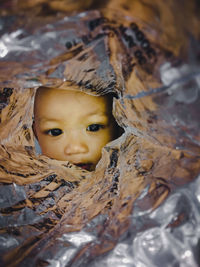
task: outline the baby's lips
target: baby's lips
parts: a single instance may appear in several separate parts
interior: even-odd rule
[[[93,164],[89,163],[77,163],[79,164],[74,164],[77,166],[83,169],[90,171]]]

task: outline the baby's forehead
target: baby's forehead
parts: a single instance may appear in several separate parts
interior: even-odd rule
[[[34,113],[50,113],[54,112],[55,107],[57,111],[61,112],[68,111],[70,109],[76,113],[81,112],[85,113],[86,111],[89,113],[101,113],[110,114],[112,109],[112,101],[109,95],[105,95],[101,96],[93,95],[86,93],[82,91],[65,89],[46,88],[40,87],[36,94]]]
[[[93,102],[103,102],[108,103],[112,102],[112,96],[108,94],[104,95],[99,95],[93,94],[83,91],[71,88],[62,89],[41,87],[39,88],[38,88],[36,93],[35,100],[36,102],[39,98],[40,100],[45,99],[49,99],[50,97],[57,98],[59,102],[59,97],[58,97],[60,94],[60,98],[61,100],[61,96],[68,97],[72,96],[72,100],[75,99],[81,99],[81,101],[88,99]]]

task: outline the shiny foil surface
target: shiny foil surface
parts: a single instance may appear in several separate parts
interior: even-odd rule
[[[166,3],[146,1],[104,1],[100,4],[95,1],[78,2],[74,3],[68,0],[54,1],[43,0],[39,1],[8,0],[0,2],[0,179],[0,266],[35,266],[70,267],[87,266],[91,267],[108,266],[123,267],[200,266],[200,118],[200,44],[199,15],[200,7],[198,1],[178,3],[171,0]],[[90,172],[67,162],[54,160],[38,153],[32,128],[34,99],[37,88],[41,86],[58,88],[65,90],[66,85],[94,95],[114,94],[113,107],[113,115],[123,131],[122,135],[105,146],[102,151],[102,157],[94,171]]]

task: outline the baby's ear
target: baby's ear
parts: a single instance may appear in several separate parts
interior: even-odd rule
[[[35,121],[33,119],[32,129],[34,134],[36,138],[37,139],[38,139],[37,136],[36,132]]]

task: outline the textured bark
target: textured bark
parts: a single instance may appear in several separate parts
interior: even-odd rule
[[[20,59],[2,58],[0,65],[1,70],[0,79],[2,88],[0,92],[0,186],[1,192],[5,192],[1,208],[1,234],[7,238],[14,237],[17,242],[1,253],[1,261],[4,266],[25,266],[32,261],[33,266],[45,266],[45,258],[53,258],[63,245],[59,240],[63,235],[83,229],[94,231],[98,237],[98,242],[90,243],[79,249],[67,266],[71,266],[88,253],[88,260],[111,250],[117,243],[120,236],[125,233],[130,224],[130,217],[134,210],[136,201],[141,210],[154,210],[179,186],[193,181],[199,173],[200,168],[199,147],[199,92],[194,100],[184,95],[184,86],[189,87],[190,77],[175,87],[170,94],[161,77],[161,66],[170,61],[171,67],[180,70],[182,65],[187,64],[193,69],[199,62],[199,52],[194,43],[200,37],[199,27],[198,6],[195,1],[185,1],[181,6],[173,1],[154,1],[154,5],[149,1],[106,1],[101,5],[91,1],[82,2],[58,1],[19,1],[2,1],[1,15],[19,14],[14,27],[21,27],[27,19],[25,27],[29,33],[38,37],[47,30],[45,23],[52,23],[54,32],[65,29],[65,24],[56,25],[55,21],[73,13],[98,7],[97,11],[90,11],[89,15],[81,19],[82,24],[71,23],[66,31],[75,27],[76,38],[82,41],[69,44],[66,52],[58,43],[59,54],[48,59],[37,51],[26,52]],[[115,93],[113,112],[117,122],[125,130],[123,135],[106,146],[103,150],[101,160],[94,172],[87,172],[69,163],[50,159],[42,155],[36,155],[32,125],[34,95],[39,85],[52,86],[64,89],[66,83],[72,84],[81,90],[94,94]],[[135,33],[135,45],[130,37],[129,30]],[[140,201],[138,197],[146,190],[148,194]],[[94,224],[96,216],[101,216],[102,222]],[[34,86],[27,85],[28,80],[38,83]],[[8,33],[13,31],[14,25],[8,25]],[[35,64],[42,62],[42,66],[37,68]],[[93,226],[87,227],[89,222],[93,222]],[[37,60],[41,56],[46,60]],[[179,9],[179,13],[171,12]],[[32,8],[32,15],[28,10]]]

